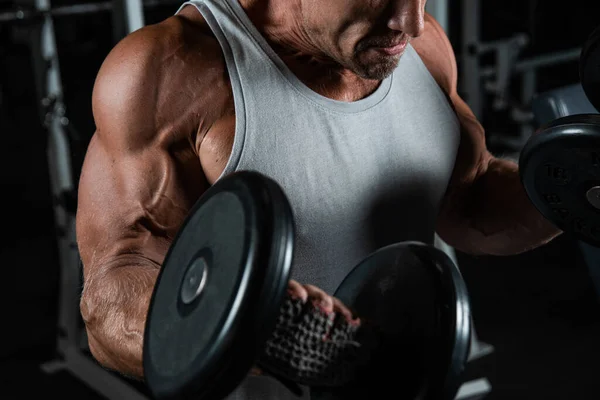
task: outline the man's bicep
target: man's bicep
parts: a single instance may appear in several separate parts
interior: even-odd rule
[[[479,178],[485,174],[493,157],[487,148],[484,129],[469,107],[458,95],[454,94],[450,99],[459,119],[461,136],[453,171],[444,197],[441,205],[437,223],[437,232],[447,243],[460,249],[465,247],[465,243],[461,242],[468,237],[464,233],[470,229],[473,222],[474,212],[479,207],[476,203],[479,196],[477,183]]]
[[[116,151],[105,144],[101,134],[97,133],[91,141],[82,170],[79,187],[77,222],[77,231],[78,243],[84,265],[100,263],[104,260],[125,255],[134,254],[145,257],[153,263],[161,263],[171,241],[190,208],[198,197],[202,184],[201,177],[196,185],[190,185],[182,169],[166,151],[150,148],[132,153]]]
[[[461,137],[458,154],[450,186],[465,184],[473,180],[488,156],[485,140],[485,131],[468,105],[457,92],[458,78],[456,59],[451,43],[442,28],[432,16],[426,14],[426,26],[425,33],[420,37],[413,40],[413,46],[436,82],[446,97],[448,102],[455,112],[460,123]]]
[[[469,184],[475,181],[480,174],[484,173],[487,165],[490,161],[492,156],[487,147],[486,143],[485,130],[468,105],[460,98],[458,94],[454,94],[450,98],[457,115],[460,125],[461,137],[451,183],[459,185]]]
[[[106,58],[97,76],[92,96],[93,118],[97,129],[88,148],[80,179],[77,224],[78,242],[84,265],[109,257],[116,257],[122,254],[142,253],[156,263],[160,263],[172,238],[189,209],[204,190],[205,180],[193,142],[194,125],[191,119],[187,125],[173,125],[160,88],[164,65],[159,62],[163,49],[155,28],[148,27],[134,33],[118,44]]]

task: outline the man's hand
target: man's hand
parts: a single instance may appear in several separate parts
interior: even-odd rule
[[[286,384],[326,387],[340,386],[351,380],[357,369],[362,367],[369,357],[372,341],[363,346],[365,337],[362,322],[353,316],[351,311],[339,300],[327,294],[322,290],[312,285],[302,285],[293,280],[288,283],[288,292],[282,303],[276,325],[259,358],[257,364],[264,374],[271,376]],[[254,369],[251,374],[256,375],[259,371]]]
[[[360,324],[360,320],[354,317],[351,311],[338,299],[329,295],[322,290],[312,285],[302,285],[294,280],[290,280],[288,286],[288,294],[293,299],[301,299],[303,303],[312,302],[314,306],[322,310],[325,314],[329,315],[335,313],[345,318],[347,322],[355,326]]]
[[[295,300],[300,299],[305,304],[309,301],[317,308],[324,312],[327,315],[333,317],[338,316],[342,317],[350,324],[354,326],[360,325],[360,319],[354,318],[351,311],[338,299],[329,295],[322,290],[312,285],[303,285],[291,279],[288,284],[288,296]],[[252,367],[249,373],[250,376],[262,376],[266,374],[258,365]]]

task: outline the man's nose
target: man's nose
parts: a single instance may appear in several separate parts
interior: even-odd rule
[[[388,26],[391,30],[400,31],[411,37],[418,37],[423,33],[424,29],[425,0],[394,0],[391,5],[391,14],[388,21]]]

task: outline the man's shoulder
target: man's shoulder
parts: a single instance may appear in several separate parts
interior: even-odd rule
[[[452,93],[455,89],[457,77],[457,73],[456,58],[453,47],[446,33],[440,24],[431,15],[425,14],[425,28],[422,35],[412,40],[411,44],[441,88],[448,93]]]
[[[184,67],[188,66],[195,71],[201,72],[203,66],[214,68],[214,63],[223,60],[222,52],[218,42],[198,12],[187,7],[182,12],[155,24],[148,25],[132,33],[119,42],[111,51],[106,58],[103,67],[107,64],[110,66],[121,65],[137,70],[136,65],[145,69],[151,69],[154,76],[155,68],[170,68],[176,65]],[[184,61],[183,65],[177,61]]]
[[[196,132],[201,121],[212,121],[221,117],[230,96],[227,84],[226,66],[219,43],[205,31],[201,23],[182,15],[176,15],[156,24],[146,26],[126,37],[113,48],[104,61],[96,78],[92,98],[92,107],[98,130],[106,132],[117,132],[125,126],[132,126],[136,128],[131,132],[135,141],[141,144],[155,139],[160,132],[177,131],[180,136]],[[142,132],[147,136],[147,140],[141,139]],[[118,137],[127,137],[122,132]]]

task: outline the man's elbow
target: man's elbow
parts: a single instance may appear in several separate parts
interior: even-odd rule
[[[517,256],[532,251],[549,243],[559,235],[553,236],[536,237],[533,235],[518,235],[519,229],[501,229],[493,230],[487,229],[475,220],[469,219],[457,220],[454,224],[446,222],[438,224],[437,232],[441,239],[458,251],[473,256]]]
[[[94,276],[92,276],[85,279],[83,291],[79,303],[80,313],[86,328],[86,329],[94,331],[104,324],[106,318],[110,313],[107,308],[111,305],[106,300],[114,296],[116,294],[110,293],[112,285],[104,284]]]
[[[475,256],[481,256],[490,254],[489,241],[482,241],[478,235],[474,235],[473,232],[468,229],[457,224],[453,224],[448,221],[437,225],[437,234],[444,242],[459,252]]]
[[[89,295],[85,295],[81,297],[80,306],[80,311],[84,324],[87,336],[87,344],[91,354],[96,361],[103,367],[109,369],[114,369],[114,365],[112,365],[111,358],[107,356],[106,346],[102,344],[104,335],[102,327],[104,325],[96,307],[95,308]]]

